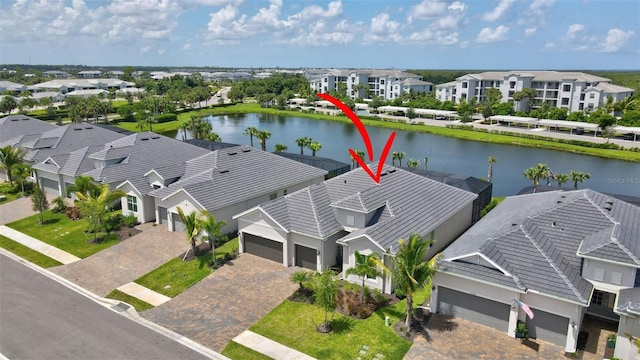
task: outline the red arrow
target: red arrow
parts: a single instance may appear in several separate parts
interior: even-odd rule
[[[372,143],[364,125],[356,114],[345,104],[339,100],[329,95],[319,93],[317,96],[332,103],[342,111],[354,124],[358,129],[365,144],[369,158],[372,162],[374,160]],[[395,138],[396,133],[394,130],[391,134],[386,143],[381,155],[376,174],[375,175],[362,158],[357,155],[353,149],[348,149],[351,155],[368,174],[373,179],[376,184],[380,183],[381,174],[384,164]]]

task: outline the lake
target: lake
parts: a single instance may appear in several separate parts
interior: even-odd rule
[[[428,169],[486,178],[488,169],[488,155],[494,155],[497,160],[493,172],[493,196],[513,195],[532,182],[522,175],[524,170],[539,163],[546,163],[554,173],[568,173],[573,170],[591,173],[591,178],[579,185],[579,188],[589,188],[602,192],[640,196],[640,164],[558,151],[469,141],[423,133],[395,130],[397,134],[391,151],[401,151],[407,153],[403,159],[403,167],[410,158],[419,160],[422,168],[424,156],[428,157]],[[241,135],[245,129],[250,126],[271,132],[271,138],[267,140],[267,151],[273,151],[275,144],[281,143],[288,146],[288,152],[299,153],[300,149],[295,143],[296,138],[308,136],[322,144],[322,148],[316,155],[330,158],[351,164],[348,148],[356,150],[367,150],[357,129],[353,124],[349,124],[296,117],[261,114],[236,114],[238,115],[212,116],[204,118],[213,124],[213,131],[219,134],[224,142],[243,144],[250,144],[250,137]],[[394,130],[375,127],[366,127],[373,145],[374,158],[378,159],[389,136]],[[182,133],[166,134],[182,140]],[[573,182],[569,181],[562,188],[572,188]],[[305,149],[303,153],[311,155],[310,149]],[[254,138],[254,146],[259,147],[258,141]],[[386,161],[391,164],[391,153]]]

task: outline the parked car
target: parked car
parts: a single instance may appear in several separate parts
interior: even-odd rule
[[[575,133],[578,135],[583,135],[584,133],[584,128],[577,128]]]
[[[435,118],[437,120],[446,120],[446,116],[442,115],[436,115]]]

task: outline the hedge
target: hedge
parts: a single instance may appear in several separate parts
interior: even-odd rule
[[[157,123],[164,123],[174,121],[178,120],[177,119],[177,114],[171,113],[166,113],[164,114],[160,114],[155,116],[155,119]]]

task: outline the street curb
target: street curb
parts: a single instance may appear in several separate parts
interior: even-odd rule
[[[112,311],[140,324],[193,350],[211,359],[220,360],[230,360],[229,358],[171,330],[167,329],[140,316],[133,306],[122,301],[104,298],[97,295],[58,275],[51,272],[0,247],[0,254],[4,255],[13,260],[20,263],[41,274],[78,293]],[[122,302],[130,307],[123,311],[116,310],[115,307],[121,304]]]

